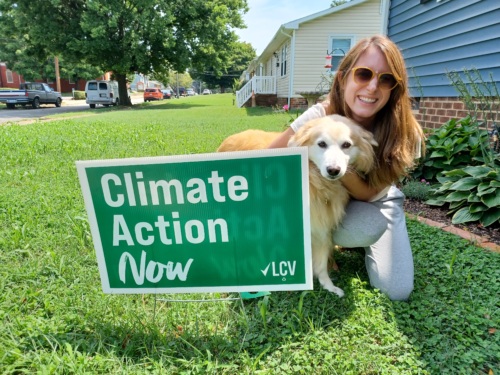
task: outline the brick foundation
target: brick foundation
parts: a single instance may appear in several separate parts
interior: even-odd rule
[[[305,110],[308,108],[308,104],[306,99],[301,97],[299,98],[291,98],[290,103],[290,109],[296,110],[295,109]],[[285,105],[288,104],[288,98],[283,97],[279,97],[278,99],[277,97],[277,104],[279,108],[281,108]]]
[[[416,119],[417,119],[423,128],[432,129],[437,129],[452,118],[460,119],[466,117],[469,113],[464,103],[459,98],[451,97],[430,97],[428,98],[422,98],[416,102],[417,109],[414,111]],[[479,102],[475,105],[477,106],[476,113],[479,121],[487,120],[490,129],[491,127],[491,121],[500,122],[500,105],[496,99],[497,103],[493,104],[491,109],[486,109],[483,111]],[[493,103],[493,99],[488,101]]]
[[[271,107],[276,105],[278,100],[277,95],[271,94],[260,94],[255,96],[255,100],[256,106],[267,107]],[[244,107],[251,107],[252,103],[252,99],[250,98],[244,105]]]

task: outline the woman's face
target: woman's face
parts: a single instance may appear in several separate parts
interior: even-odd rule
[[[391,71],[384,55],[376,46],[370,46],[358,59],[348,74],[344,87],[344,93],[345,101],[351,111],[353,119],[367,129],[371,130],[375,116],[385,105],[388,101],[390,97],[391,91],[382,89],[378,86],[378,73],[392,72]],[[354,80],[352,69],[358,67],[368,67],[376,73],[368,83],[360,84]]]

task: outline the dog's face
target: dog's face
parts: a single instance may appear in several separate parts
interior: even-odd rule
[[[317,167],[323,177],[331,180],[335,180],[344,176],[349,166],[361,172],[365,173],[371,170],[374,164],[374,159],[373,146],[377,145],[371,133],[363,129],[351,120],[339,115],[331,115],[310,121],[299,129],[295,135],[291,138],[288,144],[289,147],[305,146],[308,147],[309,158]]]

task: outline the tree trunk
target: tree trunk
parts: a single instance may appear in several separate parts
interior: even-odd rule
[[[132,106],[132,105],[127,84],[126,75],[122,74],[115,73],[115,77],[118,83],[119,87],[119,91],[120,105],[128,106]]]

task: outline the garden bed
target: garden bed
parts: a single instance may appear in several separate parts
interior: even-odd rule
[[[429,205],[419,200],[406,198],[404,204],[404,208],[405,212],[448,225],[453,225],[458,228],[468,231],[476,235],[489,239],[489,241],[500,246],[500,227],[498,224],[494,224],[487,227],[482,226],[479,222],[472,222],[464,224],[452,224],[452,215],[447,215],[448,210],[442,207]]]

